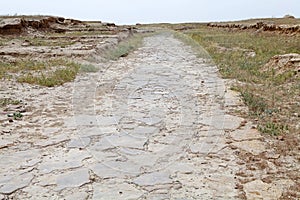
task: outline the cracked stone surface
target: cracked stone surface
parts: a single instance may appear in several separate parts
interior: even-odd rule
[[[53,88],[44,88],[35,86],[7,84],[1,94],[9,95],[15,90],[19,90],[13,98],[23,98],[30,108],[22,120],[10,124],[1,118],[2,127],[0,145],[0,199],[108,199],[185,199],[277,199],[295,182],[283,176],[269,179],[270,174],[279,174],[280,169],[272,161],[281,158],[270,149],[257,130],[253,128],[251,123],[229,112],[242,106],[237,94],[227,89],[226,81],[219,77],[217,67],[210,62],[209,57],[198,58],[190,47],[179,41],[170,32],[144,38],[144,45],[127,57],[99,65],[101,69],[98,73],[80,74],[74,82]],[[270,160],[263,160],[257,155],[264,155]],[[249,160],[250,164],[241,159],[242,155]],[[290,169],[298,169],[295,163]]]
[[[64,173],[66,174],[60,174],[57,178],[56,182],[57,186],[56,190],[60,191],[61,190],[66,188],[70,188],[79,187],[85,184],[89,183],[89,174],[88,169],[81,169],[75,171]]]

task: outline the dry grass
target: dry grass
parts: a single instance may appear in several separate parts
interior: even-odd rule
[[[274,75],[274,71],[266,71],[264,67],[271,57],[282,54],[295,53],[300,53],[300,36],[296,35],[292,36],[288,35],[269,33],[264,33],[256,34],[250,31],[231,31],[223,29],[213,28],[209,28],[203,25],[198,25],[197,29],[191,30],[187,30],[184,32],[208,51],[213,60],[219,67],[221,73],[225,78],[236,79],[243,83],[233,87],[240,92],[244,101],[248,106],[250,111],[248,116],[256,121],[260,130],[271,135],[277,135],[290,133],[299,135],[299,127],[300,101],[300,77],[293,71],[287,71],[286,73],[276,76]]]
[[[51,39],[51,40],[46,38],[28,37],[24,37],[20,38],[22,41],[26,41],[32,46],[44,46],[51,47],[58,46],[63,48],[67,46],[75,44],[75,41],[68,39],[62,38],[54,39],[56,40]]]
[[[117,60],[121,57],[126,57],[129,53],[133,51],[142,45],[143,39],[146,35],[143,35],[140,34],[132,36],[125,40],[120,42],[118,45],[113,48],[110,49],[104,53],[104,58],[108,60]]]
[[[58,85],[62,85],[63,83],[68,82],[74,80],[80,68],[79,64],[65,60],[59,59],[54,59],[56,60],[51,60],[43,62],[32,60],[21,60],[14,63],[10,63],[0,62],[0,78],[5,79],[11,78],[15,78],[19,82],[24,83],[35,84],[44,86],[51,87]]]
[[[20,101],[15,99],[7,98],[0,98],[0,108],[3,107],[7,106],[8,105],[16,105],[20,104]]]

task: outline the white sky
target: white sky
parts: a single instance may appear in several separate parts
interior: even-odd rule
[[[0,0],[0,15],[31,14],[52,15],[84,20],[98,20],[108,22],[114,22],[118,24],[131,24],[140,23],[163,22],[196,22],[219,21],[224,21],[251,18],[266,17],[281,17],[286,14],[290,14],[300,18],[300,0],[211,0],[68,0],[4,0]]]

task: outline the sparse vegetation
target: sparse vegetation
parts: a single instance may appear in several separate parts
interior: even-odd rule
[[[8,117],[12,117],[14,120],[18,120],[22,118],[23,117],[22,113],[18,112],[14,112],[13,114],[8,114]]]
[[[80,72],[87,72],[85,73],[93,72],[97,72],[99,69],[93,65],[91,64],[84,64],[80,66]]]
[[[174,36],[182,41],[186,44],[192,47],[193,49],[197,54],[197,56],[202,57],[200,58],[205,58],[210,59],[210,55],[209,54],[203,47],[198,44],[200,43],[195,42],[195,40],[189,36],[185,34],[183,34],[179,32],[174,32]]]
[[[207,50],[215,63],[219,66],[220,72],[225,78],[230,78],[239,80],[242,84],[234,86],[240,92],[243,99],[249,108],[249,116],[257,121],[260,130],[264,133],[275,135],[287,133],[299,133],[297,126],[299,119],[300,108],[299,104],[300,100],[300,78],[297,71],[293,70],[287,70],[283,73],[275,75],[274,70],[266,70],[265,65],[273,56],[278,55],[292,53],[296,53],[300,54],[300,35],[288,35],[272,33],[256,33],[252,31],[232,31],[224,29],[210,28],[203,25],[198,25],[197,29],[185,30],[186,35],[190,36],[193,40],[197,42]]]
[[[78,71],[78,67],[74,66],[76,67],[71,68],[57,69],[55,71],[47,73],[41,72],[37,75],[33,75],[30,73],[25,74],[27,75],[20,76],[17,80],[20,82],[32,84],[35,84],[49,87],[53,87],[55,86],[64,84],[65,82],[69,82],[75,79]]]
[[[116,47],[109,50],[105,53],[104,58],[105,58],[109,60],[116,60],[120,58],[121,57],[125,57],[131,52],[138,48],[142,44],[143,36],[141,35],[135,35],[125,40],[120,42]]]
[[[28,41],[29,44],[33,46],[59,46],[63,48],[64,47],[71,45],[75,43],[75,41],[69,39],[67,40],[64,38],[58,38],[54,40],[55,39],[48,40],[50,39],[44,38],[38,38],[30,37],[26,37],[21,39],[24,41]]]
[[[4,107],[8,105],[16,105],[20,104],[20,101],[18,100],[13,99],[9,98],[1,98],[0,101],[0,107]]]
[[[247,106],[248,106],[251,113],[252,114],[257,115],[255,116],[260,115],[266,111],[267,111],[267,105],[265,100],[261,97],[259,97],[247,91],[242,91],[241,94],[242,98]]]
[[[16,78],[18,82],[34,84],[51,87],[58,85],[74,80],[79,70],[80,66],[79,64],[65,60],[60,59],[50,60],[46,62],[41,62],[32,60],[26,61],[21,60],[17,62],[13,63],[8,63],[0,62],[0,74],[1,78],[12,76]]]
[[[277,136],[283,133],[284,133],[289,130],[288,125],[279,124],[279,123],[270,122],[266,122],[263,126],[258,126],[259,131],[262,131],[260,132],[268,134],[270,135]]]

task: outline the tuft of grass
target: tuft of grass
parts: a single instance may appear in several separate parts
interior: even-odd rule
[[[263,133],[265,133],[273,136],[277,136],[288,132],[289,128],[288,125],[285,125],[272,122],[267,122],[263,125],[259,125],[258,128],[258,130]]]
[[[249,107],[250,112],[256,115],[260,115],[261,114],[267,110],[267,105],[266,101],[262,98],[256,95],[255,95],[248,91],[243,91],[242,93],[241,91],[241,96],[246,105]]]
[[[17,105],[21,103],[21,101],[9,98],[1,98],[0,101],[0,107],[4,107],[8,105]]]
[[[14,112],[13,115],[14,120],[17,120],[22,118],[23,116],[23,114],[19,112]]]

